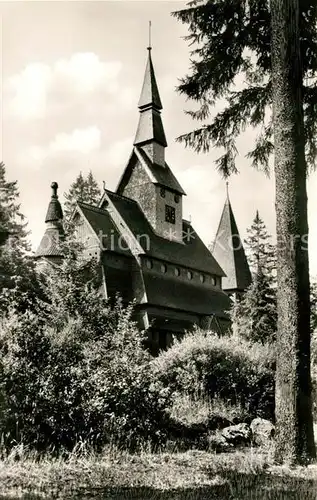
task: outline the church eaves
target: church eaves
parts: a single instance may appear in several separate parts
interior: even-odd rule
[[[227,275],[222,280],[222,288],[226,291],[244,291],[250,285],[252,280],[242,241],[240,237],[236,222],[228,195],[223,210],[217,232],[213,247],[212,254]]]

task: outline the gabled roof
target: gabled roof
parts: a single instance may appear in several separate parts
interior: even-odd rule
[[[239,233],[228,195],[227,197],[221,217],[218,229],[214,243],[212,253],[215,258],[219,263],[227,275],[222,281],[222,286],[224,290],[245,290],[251,283],[252,279],[248,263],[245,254],[242,242]]]
[[[147,153],[141,148],[135,145],[116,189],[117,194],[122,195],[123,191],[129,180],[135,164],[135,160],[138,159],[147,173],[152,182],[182,195],[186,195],[186,194],[166,162],[164,167],[155,163],[153,163]]]
[[[106,190],[107,195],[131,231],[139,240],[145,254],[178,265],[219,276],[224,276],[225,274],[208,249],[199,237],[189,222],[183,220],[183,244],[160,236],[153,230],[137,202],[131,199]]]
[[[151,48],[148,48],[148,58],[144,78],[142,89],[139,101],[138,106],[141,109],[148,106],[153,106],[158,110],[162,110],[162,105],[159,93],[157,84],[153,65],[151,55]]]
[[[114,223],[108,211],[86,203],[81,202],[77,202],[78,208],[95,234],[101,246],[103,250],[109,250],[126,255],[131,255],[131,253],[121,235],[121,234]]]

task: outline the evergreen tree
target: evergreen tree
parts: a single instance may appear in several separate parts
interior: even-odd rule
[[[301,243],[308,236],[306,179],[307,165],[316,166],[317,92],[316,80],[317,68],[317,3],[312,0],[217,0],[194,0],[187,8],[173,14],[181,21],[188,24],[190,33],[187,38],[194,47],[191,53],[191,74],[183,79],[178,90],[201,105],[198,111],[188,111],[192,118],[203,122],[211,117],[211,108],[220,103],[222,108],[209,123],[205,123],[196,130],[179,138],[197,151],[208,151],[211,146],[221,147],[226,152],[217,160],[217,167],[225,177],[236,171],[235,160],[237,154],[236,139],[247,126],[260,126],[260,132],[254,149],[247,154],[255,167],[263,167],[267,173],[271,153],[275,150],[276,208],[277,214],[277,293],[278,315],[276,397],[276,458],[280,461],[300,462],[315,457],[312,416],[310,365],[310,317],[308,253]],[[238,74],[242,83],[240,91],[235,88]]]
[[[261,273],[266,276],[269,280],[273,282],[276,265],[276,256],[275,247],[271,242],[271,235],[269,235],[265,225],[259,214],[257,209],[255,217],[250,228],[247,229],[248,237],[244,241],[249,265],[252,275],[256,275]]]
[[[66,225],[73,211],[77,201],[85,202],[93,205],[98,203],[101,196],[101,192],[96,181],[93,176],[92,172],[90,171],[85,179],[81,172],[76,179],[72,184],[68,192],[64,194],[66,201],[64,205],[64,214],[66,221]]]
[[[275,340],[277,324],[276,293],[274,288],[275,278],[275,249],[270,240],[270,236],[263,221],[260,217],[258,210],[251,226],[247,231],[249,236],[245,241],[247,254],[253,278],[252,283],[240,301],[234,302],[231,312],[231,317],[235,332],[249,340],[263,342]]]
[[[39,287],[36,276],[34,262],[27,254],[30,247],[27,238],[27,225],[24,217],[20,210],[20,205],[18,201],[19,195],[17,181],[7,181],[5,165],[1,161],[0,166],[0,229],[7,232],[9,237],[0,247],[0,314],[3,315],[10,309],[16,309],[23,310],[32,306],[35,302],[39,291]]]
[[[10,245],[18,246],[20,250],[29,250],[29,245],[27,239],[27,233],[26,228],[27,226],[24,215],[20,212],[20,204],[18,203],[19,193],[17,185],[17,181],[6,181],[6,169],[4,163],[0,161],[0,229],[8,232],[10,240]]]
[[[185,111],[199,124],[196,129],[179,137],[178,141],[183,142],[197,152],[208,152],[212,146],[225,151],[216,162],[217,167],[224,177],[237,172],[235,161],[238,151],[236,141],[239,135],[249,126],[256,127],[259,133],[254,148],[247,156],[254,166],[269,171],[269,158],[274,149],[273,140],[272,97],[271,48],[271,16],[269,0],[192,0],[186,8],[171,14],[188,26],[189,35],[185,38],[192,49],[190,53],[190,73],[181,79],[177,91],[199,104],[197,111]],[[300,0],[300,49],[303,66],[303,93],[307,162],[312,166],[316,165],[317,109],[316,103],[317,91],[314,78],[317,70],[317,38],[316,33],[317,3],[312,0]],[[222,110],[212,114],[212,110],[217,104]],[[237,75],[242,87],[237,89]]]

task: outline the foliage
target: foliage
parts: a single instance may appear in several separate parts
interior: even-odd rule
[[[110,442],[135,450],[145,440],[156,446],[165,439],[165,409],[168,405],[168,391],[162,389],[154,377],[149,355],[143,348],[143,334],[139,332],[132,318],[133,307],[123,308],[119,298],[113,308],[99,293],[98,267],[95,263],[82,261],[70,252],[61,268],[52,268],[43,286],[46,300],[39,303],[38,315],[30,312],[12,314],[2,323],[0,340],[2,412],[1,424],[9,444],[14,440],[23,442],[39,449],[72,449],[77,442],[86,441],[98,447]]]
[[[277,324],[276,289],[276,269],[275,248],[270,241],[271,238],[267,231],[264,223],[257,211],[251,227],[247,229],[248,237],[245,241],[248,259],[252,273],[252,282],[241,299],[234,302],[231,311],[231,317],[234,329],[237,334],[250,340],[262,343],[275,340]]]
[[[18,201],[19,195],[17,181],[7,181],[5,165],[1,162],[0,165],[0,229],[7,232],[10,238],[5,242],[0,242],[0,308],[1,314],[5,314],[10,309],[24,310],[33,306],[37,296],[40,291],[36,276],[34,264],[33,260],[26,255],[29,248],[29,244],[27,240],[27,232],[23,214],[20,211],[20,205]]]
[[[273,284],[274,280],[274,275],[276,271],[276,255],[275,247],[271,242],[271,235],[269,235],[266,227],[257,210],[253,221],[251,227],[247,229],[248,236],[246,240],[244,241],[249,265],[253,275],[261,273],[266,275]]]
[[[167,351],[162,353],[153,362],[159,380],[172,391],[189,395],[194,397],[198,394],[207,395],[212,401],[216,396],[233,405],[239,404],[249,412],[250,416],[264,416],[272,418],[274,409],[274,351],[271,347],[258,344],[252,344],[243,338],[235,337],[219,337],[212,333],[198,330],[191,334],[187,334],[182,340],[177,342]]]
[[[84,202],[94,205],[97,204],[100,199],[101,195],[101,191],[96,181],[93,176],[92,172],[90,171],[85,179],[81,172],[80,173],[72,184],[68,192],[64,194],[65,199],[64,210],[64,214],[66,221],[66,227],[69,219],[72,214],[77,201]]]
[[[277,315],[275,291],[271,286],[268,277],[261,273],[255,276],[253,281],[244,294],[241,299],[234,302],[230,313],[234,331],[240,336],[254,342],[271,342],[275,340],[277,324]]]
[[[225,0],[195,0],[188,3],[186,8],[172,14],[189,28],[189,35],[185,38],[192,48],[190,73],[181,80],[178,91],[199,104],[198,111],[186,111],[192,118],[200,123],[199,128],[177,139],[198,151],[208,152],[211,146],[223,149],[225,153],[217,159],[217,167],[224,177],[236,172],[235,159],[238,153],[236,142],[238,136],[249,126],[256,127],[259,132],[254,148],[246,155],[255,167],[269,172],[269,159],[274,149],[273,140],[273,127],[271,111],[272,97],[271,64],[271,18],[268,0],[251,0],[247,1]],[[300,5],[300,44],[304,75],[303,90],[307,161],[311,166],[315,166],[316,155],[317,93],[316,73],[317,67],[317,4],[311,0],[301,0]],[[216,106],[221,110],[211,115]]]

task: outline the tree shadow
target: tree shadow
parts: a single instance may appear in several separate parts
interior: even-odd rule
[[[317,479],[306,479],[267,473],[240,473],[233,471],[223,471],[220,475],[210,471],[210,481],[215,480],[215,476],[223,480],[223,484],[212,484],[199,487],[170,489],[162,490],[150,487],[133,486],[129,487],[77,487],[51,492],[28,493],[13,495],[0,495],[0,500],[37,500],[41,499],[86,500],[102,500],[106,499],[117,500],[215,500],[317,500]]]

